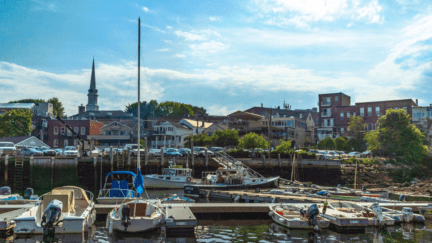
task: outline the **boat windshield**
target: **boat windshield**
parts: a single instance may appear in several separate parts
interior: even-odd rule
[[[187,170],[183,169],[177,170],[169,168],[167,168],[163,170],[163,175],[176,176],[191,176],[191,170]]]

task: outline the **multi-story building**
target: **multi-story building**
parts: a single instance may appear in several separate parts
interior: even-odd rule
[[[88,135],[86,139],[94,140],[96,145],[107,147],[112,146],[118,146],[123,147],[125,144],[132,143],[132,137],[133,129],[119,122],[115,121],[107,124],[100,128],[100,135]]]
[[[37,103],[39,104],[31,103],[6,103],[0,104],[0,115],[5,113],[5,112],[9,110],[20,109],[30,110],[33,112],[34,116],[41,117],[50,117],[54,115],[53,112],[53,104],[51,103],[44,102],[42,103]]]
[[[181,123],[177,122],[163,121],[165,122],[157,122],[160,124],[155,124],[153,134],[151,141],[151,148],[171,147],[178,148],[183,147],[185,142],[185,138],[191,134],[195,135],[194,130]]]
[[[246,110],[244,111],[251,113],[260,115],[264,117],[268,117],[270,113],[274,116],[285,117],[294,117],[302,119],[306,119],[307,115],[310,113],[315,113],[317,112],[317,108],[307,109],[299,109],[291,110],[289,105],[285,103],[284,102],[284,107],[281,109],[279,105],[277,108],[271,108],[263,107],[263,105],[260,106],[262,107],[253,107]]]
[[[351,105],[351,97],[343,93],[331,93],[329,94],[319,94],[319,103],[320,115],[319,120],[321,126],[317,129],[318,141],[328,137],[336,138],[347,133],[349,120],[351,116],[359,116],[363,118],[366,124],[365,131],[376,130],[378,118],[385,114],[386,110],[391,109],[404,109],[411,116],[413,107],[417,107],[417,104],[411,99],[394,100],[382,101],[362,102],[355,103],[355,105]]]
[[[75,138],[73,134],[63,123],[59,121],[54,119],[47,120],[47,133],[45,136],[44,142],[53,148],[63,148],[66,146],[75,146],[79,144],[79,139]],[[68,126],[72,128],[74,132],[80,136],[84,140],[88,140],[88,135],[100,135],[100,130],[104,124],[96,121],[90,120],[65,120],[65,122]]]
[[[432,141],[432,104],[429,105],[431,106],[424,106],[412,107],[413,111],[412,120],[413,124],[415,125],[421,130],[425,133],[427,141],[428,141],[430,145]]]

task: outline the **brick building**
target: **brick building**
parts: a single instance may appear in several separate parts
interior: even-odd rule
[[[319,127],[317,130],[318,140],[321,140],[327,137],[335,138],[342,135],[346,134],[348,127],[348,123],[351,116],[359,116],[363,118],[366,124],[365,131],[376,130],[378,118],[385,114],[386,110],[391,109],[404,109],[412,118],[413,107],[417,107],[417,104],[411,99],[364,102],[358,102],[351,106],[351,97],[343,93],[330,93],[328,94],[319,94],[319,101],[318,103],[320,112],[319,121]]]
[[[52,120],[47,120],[47,134],[43,137],[47,139],[44,142],[48,145],[53,148],[63,148],[66,146],[75,146],[79,144],[78,139],[74,137],[71,131],[67,129],[65,125],[59,121],[54,119]],[[102,128],[104,124],[96,121],[88,120],[65,120],[65,123],[75,131],[82,139],[87,140],[87,135],[99,135]]]

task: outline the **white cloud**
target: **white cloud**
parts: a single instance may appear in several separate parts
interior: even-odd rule
[[[201,41],[206,40],[206,37],[203,35],[194,34],[189,32],[177,31],[173,32],[178,36],[183,38],[188,41]]]
[[[49,3],[37,0],[31,0],[31,2],[35,3],[35,4],[32,9],[33,10],[37,11],[41,10],[48,11],[56,12],[57,11],[57,7],[56,4],[52,3]]]
[[[211,21],[221,21],[221,18],[216,16],[210,16],[209,19]]]
[[[170,40],[164,40],[164,42],[168,43],[172,43],[172,41]]]
[[[190,47],[192,50],[194,55],[204,55],[209,53],[212,54],[226,49],[230,47],[230,45],[215,41],[212,40],[212,41],[199,44],[191,44]]]
[[[147,7],[143,6],[142,9],[144,12],[149,12],[149,9]]]
[[[225,116],[234,112],[238,110],[244,110],[243,106],[241,105],[233,106],[229,107],[227,106],[223,106],[215,104],[215,105],[210,106],[207,110],[207,113],[213,115],[221,115]]]
[[[173,28],[170,26],[166,26],[166,29],[172,30]]]
[[[145,24],[142,23],[141,25],[145,27],[149,28],[155,31],[162,33],[167,33],[165,31],[159,28]]]
[[[156,51],[162,52],[166,52],[170,50],[171,49],[165,48],[161,49],[156,49]]]
[[[187,57],[183,54],[175,54],[174,57],[180,58],[184,58]]]
[[[333,0],[329,1],[319,0],[305,0],[301,1],[283,0],[267,0],[263,1],[259,0],[255,0],[256,11],[258,12],[260,17],[263,18],[265,23],[273,25],[282,26],[293,25],[302,28],[310,27],[308,26],[314,22],[332,22],[338,19],[353,19],[358,21],[362,20],[368,23],[381,23],[385,17],[379,16],[382,9],[377,0]]]

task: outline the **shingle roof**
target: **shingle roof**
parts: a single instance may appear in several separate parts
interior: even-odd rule
[[[204,126],[202,121],[198,121],[189,119],[182,119],[185,121],[193,126],[193,127],[204,128],[204,129],[207,128],[213,124],[213,123],[208,122],[204,122]]]
[[[0,141],[3,142],[14,142],[12,143],[16,144],[25,140],[31,137],[32,136],[20,136],[18,137],[6,137],[0,138]]]
[[[130,114],[120,110],[105,110],[103,111],[88,111],[73,115],[71,118],[91,117],[102,118],[130,118],[134,116]],[[92,115],[89,114],[92,113]]]

